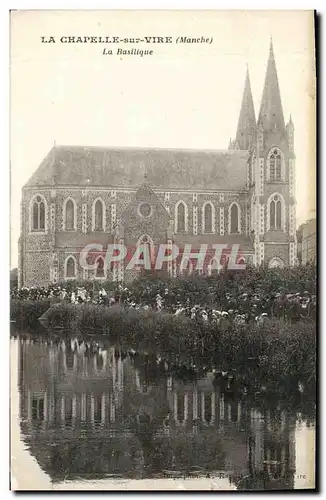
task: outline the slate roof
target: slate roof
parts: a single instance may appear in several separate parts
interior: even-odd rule
[[[25,185],[25,187],[60,186],[75,186],[124,187],[137,188],[145,181],[153,188],[165,190],[177,189],[236,190],[243,190],[246,185],[246,164],[248,156],[248,151],[230,150],[192,150],[145,148],[112,148],[69,146],[54,146],[42,163]]]

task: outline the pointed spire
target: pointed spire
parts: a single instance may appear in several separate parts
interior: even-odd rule
[[[292,120],[291,114],[288,122],[286,126],[287,139],[288,143],[289,151],[293,153],[294,143],[294,126]]]
[[[279,86],[274,54],[273,42],[271,37],[270,44],[269,55],[262,98],[258,120],[258,123],[263,125],[264,131],[277,130],[283,132],[285,128],[283,111],[282,106]]]
[[[237,130],[236,137],[236,142],[239,148],[243,150],[249,149],[254,137],[256,127],[256,123],[254,107],[251,88],[249,72],[248,63],[247,65],[246,76],[241,108],[239,117]]]
[[[293,123],[291,114],[290,113],[288,124],[287,122],[286,128],[288,131],[292,131],[293,133],[294,129],[294,125]]]
[[[270,58],[271,56],[274,60],[274,54],[273,43],[272,36],[270,36],[270,46],[269,50]]]

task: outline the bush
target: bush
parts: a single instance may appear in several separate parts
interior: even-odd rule
[[[223,309],[229,302],[226,295],[236,298],[245,293],[249,295],[257,294],[265,300],[279,292],[287,294],[292,293],[302,293],[306,291],[310,294],[316,294],[317,287],[316,268],[312,263],[302,266],[270,269],[264,266],[247,268],[244,272],[224,269],[216,276],[207,277],[194,275],[187,277],[169,278],[165,279],[145,276],[135,280],[128,287],[136,302],[154,304],[157,293],[164,295],[166,287],[169,291],[167,301],[173,303],[177,301],[185,303],[188,298],[190,305],[198,304],[202,305],[209,304],[219,305]]]
[[[10,305],[10,320],[16,323],[16,326],[27,327],[33,327],[37,325],[40,317],[50,308],[53,303],[50,299],[45,299],[37,301],[27,300],[12,299]]]
[[[193,362],[221,369],[225,371],[235,369],[242,381],[250,386],[263,385],[270,389],[289,391],[297,388],[299,381],[314,390],[316,382],[316,328],[314,323],[302,321],[292,324],[279,320],[271,320],[262,325],[255,324],[236,325],[232,322],[224,321],[218,325],[190,319],[186,317],[122,307],[118,306],[110,307],[82,304],[71,305],[61,303],[52,307],[42,316],[42,321],[46,321],[49,327],[61,326],[67,329],[72,327],[83,334],[99,332],[125,348],[133,348],[139,351],[145,350],[159,353],[163,357],[173,363],[188,363]]]

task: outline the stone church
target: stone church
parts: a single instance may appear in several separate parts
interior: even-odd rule
[[[293,266],[296,262],[296,225],[294,127],[291,119],[285,124],[273,48],[271,41],[264,85],[258,119],[255,114],[248,69],[235,139],[231,140],[227,150],[189,150],[150,148],[115,148],[64,146],[54,146],[22,190],[21,215],[21,235],[19,241],[19,286],[37,286],[68,280],[104,279],[126,281],[133,279],[139,270],[126,270],[125,262],[108,266],[102,255],[97,255],[93,271],[80,266],[80,252],[87,245],[95,244],[105,246],[118,242],[130,248],[140,243],[148,245],[152,252],[159,244],[174,245],[181,249],[190,244],[193,253],[203,245],[223,244],[228,248],[239,244],[240,262],[273,266]],[[178,262],[166,262],[170,276],[179,273]],[[206,270],[216,267],[210,263]]]

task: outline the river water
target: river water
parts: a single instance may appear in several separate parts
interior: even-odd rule
[[[176,490],[293,489],[314,487],[315,426],[313,412],[297,403],[291,406],[282,400],[262,401],[261,395],[234,397],[222,392],[215,383],[211,372],[190,380],[169,373],[163,363],[158,364],[155,359],[123,352],[116,347],[92,340],[85,342],[81,339],[51,337],[45,338],[21,334],[11,338],[11,427],[12,489],[70,490],[75,489]]]

